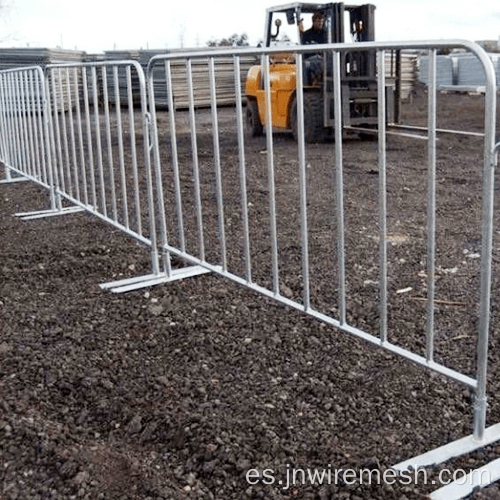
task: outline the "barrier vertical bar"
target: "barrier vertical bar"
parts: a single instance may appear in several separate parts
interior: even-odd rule
[[[337,237],[338,269],[339,275],[338,279],[339,293],[339,321],[341,325],[346,324],[346,297],[345,254],[345,242],[344,238],[345,234],[343,190],[343,161],[342,138],[343,134],[342,125],[342,103],[341,80],[340,52],[334,50],[333,57],[333,76],[334,98],[335,145],[335,157],[334,161],[335,175],[335,188],[337,223]]]
[[[13,98],[11,88],[11,80],[12,74],[8,72],[5,76],[5,89],[6,125],[8,126],[9,134],[8,140],[9,162],[10,166],[14,166],[15,162],[15,130],[14,119],[12,109],[12,100]],[[11,174],[10,169],[8,171],[9,175],[8,179],[11,180]]]
[[[52,189],[52,178],[50,173],[52,169],[52,167],[49,161],[48,142],[48,133],[45,128],[47,111],[46,107],[47,103],[45,92],[44,76],[41,69],[36,72],[37,78],[37,83],[35,87],[37,96],[38,114],[38,120],[40,143],[41,152],[42,170],[45,181]]]
[[[388,341],[387,314],[387,210],[386,162],[386,113],[385,78],[385,50],[377,51],[378,83],[378,93],[377,97],[378,103],[378,166],[379,188],[379,264],[380,268],[379,272],[380,290],[380,334],[381,342],[384,343]]]
[[[7,148],[9,165],[13,165],[14,161],[13,157],[14,145],[13,147],[14,139],[14,131],[13,122],[10,103],[11,99],[10,84],[10,74],[6,72],[3,76],[4,83],[3,81],[4,103],[5,108],[4,115],[4,121],[6,129],[9,131],[7,139]],[[11,173],[10,169],[7,169],[7,181],[11,181]]]
[[[19,162],[19,167],[22,172],[28,173],[26,154],[26,150],[24,147],[24,135],[22,109],[20,92],[19,83],[19,78],[13,73],[13,85],[15,97],[15,105],[14,112],[16,117],[17,127],[17,134],[19,153],[18,152]]]
[[[434,306],[435,298],[435,249],[436,243],[435,239],[436,225],[436,138],[436,62],[437,50],[432,48],[429,52],[428,63],[428,190],[427,213],[427,286],[427,312],[426,335],[426,359],[433,362],[434,350],[434,316],[435,310]]]
[[[237,127],[239,158],[240,179],[241,199],[242,220],[244,241],[245,277],[249,284],[252,280],[252,274],[250,250],[249,222],[246,177],[246,164],[244,146],[243,114],[242,105],[241,78],[240,57],[234,56],[235,83],[236,97]]]
[[[214,153],[214,162],[216,189],[217,207],[218,214],[219,232],[222,266],[223,271],[227,271],[227,256],[225,232],[225,226],[223,200],[222,186],[221,169],[220,149],[217,110],[216,82],[215,77],[215,63],[212,56],[209,60],[209,71],[210,91],[211,103],[212,125],[212,129]]]
[[[59,95],[61,102],[61,108],[60,112],[62,124],[62,134],[64,157],[64,161],[61,166],[65,173],[68,183],[68,189],[70,196],[73,196],[73,184],[71,168],[70,163],[69,152],[68,135],[67,130],[66,109],[66,105],[69,105],[66,100],[64,94],[63,84],[63,80],[61,68],[58,68],[58,85]]]
[[[85,123],[87,142],[87,152],[89,168],[92,205],[93,210],[97,210],[97,189],[94,168],[94,156],[92,135],[91,124],[90,103],[88,88],[88,75],[86,67],[82,67],[82,76],[84,83],[83,88],[84,100]]]
[[[109,109],[109,94],[108,90],[107,67],[103,65],[102,70],[103,92],[103,101],[104,113],[105,129],[107,149],[107,154],[109,177],[109,183],[111,199],[111,205],[113,217],[115,223],[118,219],[116,194],[113,152],[111,134],[111,125]]]
[[[43,154],[41,154],[41,148],[43,144],[43,136],[39,135],[40,113],[38,84],[37,72],[32,69],[29,84],[29,94],[31,97],[32,132],[34,141],[34,146],[37,169],[37,176],[40,182],[46,183],[46,174]]]
[[[136,139],[133,98],[132,91],[132,79],[130,66],[126,66],[127,97],[127,101],[129,117],[129,127],[132,163],[133,186],[134,192],[135,214],[137,221],[137,232],[142,235],[142,213],[140,203],[139,191],[138,168],[137,162]]]
[[[200,259],[205,261],[205,249],[202,214],[201,196],[198,159],[198,150],[196,132],[195,112],[194,103],[194,94],[192,78],[192,62],[189,57],[187,60],[187,74],[188,84],[189,106],[190,129],[191,137],[191,142],[193,165],[193,169],[195,188],[195,200],[197,215],[196,213],[198,228],[198,238]]]
[[[19,165],[19,157],[18,140],[17,117],[15,113],[15,94],[13,84],[13,73],[6,74],[6,96],[8,113],[7,117],[10,132],[9,136],[10,160],[10,164],[16,169]]]
[[[42,112],[42,123],[43,129],[44,145],[46,156],[46,161],[49,187],[50,191],[50,210],[54,213],[59,207],[59,197],[57,193],[57,170],[54,164],[54,154],[52,148],[53,137],[51,123],[51,113],[49,87],[47,72],[43,72],[40,68],[39,77],[41,82]]]
[[[71,148],[71,155],[73,167],[73,172],[75,188],[76,198],[81,202],[80,177],[78,171],[78,164],[77,160],[76,147],[74,127],[73,104],[72,92],[70,75],[69,68],[65,68],[65,73],[66,87],[68,107],[69,121],[70,142]]]
[[[489,329],[490,317],[493,234],[494,194],[494,183],[496,156],[495,138],[496,128],[496,94],[495,75],[491,61],[486,54],[481,54],[486,76],[485,109],[485,124],[484,157],[482,189],[482,237],[481,260],[481,275],[479,317],[479,325],[477,355],[477,387],[475,396],[473,434],[474,438],[479,441],[483,440],[486,421],[487,399],[486,395]]]
[[[56,127],[53,122],[58,120],[57,115],[57,103],[55,98],[51,92],[51,83],[53,87],[53,70],[49,69],[46,75],[46,83],[45,90],[47,101],[47,126],[49,146],[51,161],[54,198],[54,209],[62,210],[61,197],[59,191],[64,188],[64,178],[61,179],[60,162],[58,162],[58,150],[56,146]]]
[[[184,226],[182,206],[182,200],[179,169],[177,143],[177,137],[175,115],[175,110],[172,79],[171,66],[170,60],[165,60],[166,89],[167,89],[168,108],[170,131],[171,158],[173,173],[174,186],[177,217],[178,229],[179,247],[182,253],[186,252],[185,241]]]
[[[29,176],[34,177],[33,172],[30,153],[28,128],[27,119],[26,99],[25,84],[25,71],[22,71],[17,74],[16,82],[19,92],[19,106],[18,110],[21,121],[21,145],[23,149],[24,163],[24,170]]]
[[[19,127],[19,119],[17,111],[16,113],[17,98],[17,94],[15,89],[14,80],[14,74],[10,72],[9,77],[9,95],[11,119],[11,123],[13,127],[13,138],[12,142],[13,150],[13,166],[18,169],[22,171],[21,152],[20,148]]]
[[[308,222],[307,219],[307,197],[306,174],[305,144],[304,129],[304,106],[303,83],[303,57],[302,53],[297,53],[296,58],[297,69],[296,72],[297,125],[298,137],[298,158],[299,180],[300,213],[302,259],[303,293],[303,304],[306,311],[310,308],[310,287],[309,264]]]
[[[19,115],[20,141],[20,146],[22,149],[22,158],[23,171],[30,175],[31,175],[30,169],[29,154],[29,150],[27,146],[26,118],[26,113],[23,96],[21,83],[20,80],[22,80],[22,72],[20,72],[15,80],[18,102],[17,112]]]
[[[83,136],[83,131],[81,111],[81,98],[79,89],[78,74],[78,68],[74,67],[73,70],[73,77],[75,89],[76,112],[77,120],[77,130],[78,148],[80,155],[80,160],[82,180],[83,190],[83,198],[84,204],[88,206],[89,202],[88,189],[88,182],[86,170],[84,149]],[[86,79],[83,84],[86,88]],[[82,80],[83,78],[83,71],[82,73]]]
[[[12,119],[11,120],[14,129],[13,138],[13,166],[18,169],[22,171],[21,152],[19,134],[19,126],[18,113],[16,113],[17,103],[17,94],[15,90],[14,78],[14,74],[10,72],[9,77],[9,85],[10,107]]]
[[[32,139],[29,128],[30,128],[29,103],[26,87],[28,71],[24,71],[20,73],[20,79],[19,79],[21,103],[22,106],[21,111],[23,125],[24,141],[23,147],[25,148],[26,158],[26,164],[27,172],[34,178],[36,178],[36,171],[32,156],[33,152],[32,143]]]
[[[156,103],[154,89],[154,79],[153,74],[148,71],[149,109],[151,114],[152,126],[152,147],[154,156],[154,160],[156,187],[157,208],[160,219],[160,226],[159,243],[162,254],[162,262],[167,279],[172,276],[172,270],[170,253],[167,249],[168,243],[168,234],[165,210],[165,202],[163,188],[162,173],[159,146],[159,139],[156,112]]]
[[[0,159],[5,162],[6,155],[6,138],[7,130],[5,126],[4,120],[5,116],[5,110],[6,110],[4,101],[3,97],[4,85],[4,74],[0,72],[0,126],[1,130],[0,137]],[[7,173],[7,167],[5,170],[5,176]]]
[[[19,82],[19,74],[14,75],[14,84],[16,92],[16,112],[18,120],[19,138],[19,147],[23,149],[20,152],[20,164],[22,171],[29,175],[28,166],[28,162],[26,156],[27,153],[24,142],[25,141],[24,132],[24,118],[22,108],[22,99],[20,87]]]
[[[62,189],[62,191],[66,191],[66,183],[62,154],[61,140],[59,120],[58,99],[58,94],[56,88],[55,78],[54,76],[55,70],[51,70],[50,74],[51,76],[52,91],[51,95],[52,99],[52,114],[51,131],[54,138],[54,158],[55,160],[57,155],[58,188]]]
[[[7,82],[8,74],[0,73],[0,97],[1,113],[0,111],[2,131],[1,137],[2,143],[2,160],[5,164],[4,172],[5,178],[2,182],[11,182],[11,173],[8,167],[11,163],[11,142],[12,132],[10,124],[10,120],[8,117],[9,109],[6,96],[7,92]]]
[[[137,76],[139,80],[142,123],[143,137],[143,150],[145,165],[147,189],[147,194],[148,200],[147,207],[149,215],[149,237],[151,246],[150,250],[152,274],[156,277],[160,275],[157,232],[153,182],[153,178],[150,153],[151,153],[151,116],[147,108],[146,82],[142,68],[138,63],[134,63]]]
[[[273,130],[272,121],[272,107],[269,68],[269,54],[262,57],[264,60],[264,76],[265,98],[266,122],[266,138],[267,150],[268,172],[269,202],[270,222],[270,230],[271,250],[272,254],[271,258],[273,286],[273,291],[275,295],[279,295],[280,291],[279,282],[278,257],[277,232],[276,209],[275,193],[274,164],[273,139],[272,134]]]
[[[102,149],[101,134],[100,117],[98,96],[97,87],[97,74],[96,67],[92,66],[91,70],[92,82],[92,90],[94,113],[94,121],[96,136],[97,158],[99,181],[103,216],[107,217],[107,204],[104,175],[104,170],[102,158]]]
[[[4,182],[9,182],[11,178],[10,170],[7,165],[10,164],[10,154],[9,150],[10,134],[10,128],[7,124],[7,119],[6,117],[8,110],[5,97],[6,77],[5,73],[0,73],[0,123],[2,130],[1,136],[2,152],[2,160],[5,164],[4,172],[5,178]]]
[[[17,95],[14,83],[14,74],[9,72],[8,79],[8,96],[10,112],[10,124],[12,128],[12,139],[11,144],[12,166],[22,172],[22,168],[19,131],[19,119],[17,111],[16,113],[17,105]]]
[[[38,165],[36,161],[34,143],[32,124],[32,97],[29,91],[29,78],[30,72],[27,70],[22,73],[23,76],[22,81],[22,93],[24,97],[23,102],[25,121],[25,130],[26,142],[25,146],[27,150],[29,171],[34,179],[39,179],[38,170]]]
[[[117,126],[119,165],[121,189],[121,195],[123,202],[123,215],[124,225],[128,230],[129,226],[128,201],[124,154],[123,133],[122,122],[121,107],[120,92],[118,74],[118,66],[113,66],[113,78],[115,102],[115,109]]]

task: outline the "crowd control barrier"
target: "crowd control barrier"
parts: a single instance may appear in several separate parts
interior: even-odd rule
[[[286,47],[296,60],[297,151],[294,159],[277,154],[279,139],[271,128],[271,99],[273,95],[270,67],[283,48],[227,50],[159,55],[151,58],[146,76],[139,65],[131,61],[47,66],[45,73],[37,68],[0,72],[1,137],[0,148],[8,182],[22,176],[39,184],[51,191],[51,214],[73,207],[89,212],[144,244],[151,253],[151,275],[105,284],[103,288],[122,292],[210,271],[371,344],[460,383],[475,392],[472,435],[393,466],[400,471],[433,465],[500,440],[500,423],[486,428],[486,390],[490,320],[494,171],[498,146],[495,142],[496,86],[493,63],[478,45],[463,41],[433,41],[421,42],[330,44],[321,47],[333,67],[334,112],[331,171],[334,203],[330,227],[313,227],[308,192],[323,186],[308,170],[309,147],[304,139],[304,58],[319,47]],[[445,364],[435,349],[437,152],[438,134],[459,132],[437,128],[436,56],[442,48],[465,48],[478,58],[486,74],[484,131],[470,134],[482,142],[481,246],[475,374]],[[377,70],[376,184],[377,212],[374,227],[378,228],[375,259],[378,272],[376,293],[378,325],[377,332],[351,323],[348,304],[352,300],[347,261],[358,258],[346,240],[350,217],[345,198],[346,171],[344,167],[342,65],[346,55],[364,51],[376,52]],[[423,327],[423,349],[394,340],[390,325],[387,181],[387,139],[393,133],[425,140],[427,189],[425,222],[427,307]],[[389,51],[415,49],[429,52],[427,126],[403,126],[388,122],[385,63]],[[262,61],[262,82],[266,105],[264,137],[258,144],[264,165],[248,164],[246,154],[255,144],[245,134],[241,59],[252,54]],[[216,64],[232,62],[236,99],[231,130],[220,128],[220,108],[217,97]],[[210,88],[210,121],[198,115],[192,69],[195,61],[198,73],[205,66]],[[173,99],[176,93],[171,71],[173,62],[186,65],[183,87],[188,93],[182,110]],[[469,493],[451,484],[432,494],[431,498],[461,498]],[[334,242],[328,265],[316,260],[315,251],[328,239]],[[296,164],[296,182],[283,176],[280,161]],[[167,105],[156,106],[155,96],[164,81]],[[172,256],[191,265],[174,270]],[[496,463],[488,466],[494,480]],[[139,89],[133,96],[132,80]],[[318,299],[318,290],[329,292]]]

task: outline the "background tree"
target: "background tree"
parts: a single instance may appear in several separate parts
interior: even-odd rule
[[[248,40],[248,35],[245,33],[238,35],[236,33],[227,38],[219,39],[212,39],[206,43],[210,47],[236,47],[247,46],[249,45]]]

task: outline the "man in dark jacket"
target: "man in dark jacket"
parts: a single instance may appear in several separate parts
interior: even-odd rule
[[[313,14],[312,20],[313,26],[308,30],[303,33],[302,25],[302,21],[300,21],[299,28],[301,32],[301,44],[318,44],[327,43],[327,34],[324,29],[325,17],[323,13],[318,11]]]
[[[312,26],[308,31],[303,31],[302,19],[299,23],[299,29],[301,33],[301,45],[312,44],[323,44],[328,42],[327,32],[324,28],[325,21],[325,17],[323,13],[317,10],[312,17]],[[323,74],[323,58],[321,54],[310,54],[305,56],[304,65],[304,85],[316,85],[321,81]]]

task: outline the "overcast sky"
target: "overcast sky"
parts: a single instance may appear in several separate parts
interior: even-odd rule
[[[157,49],[184,47],[204,47],[209,40],[228,37],[235,33],[246,33],[253,46],[263,37],[265,9],[289,1],[257,0],[246,1],[236,0],[192,0],[188,1],[152,0],[125,1],[113,0],[0,0],[4,7],[1,12],[0,47],[38,47],[76,49],[92,53],[106,50]],[[477,0],[471,3],[454,0],[379,0],[373,2],[376,6],[376,37],[378,41],[419,40],[458,38],[472,40],[498,40],[500,35],[500,0]],[[346,3],[362,4],[363,0]]]

